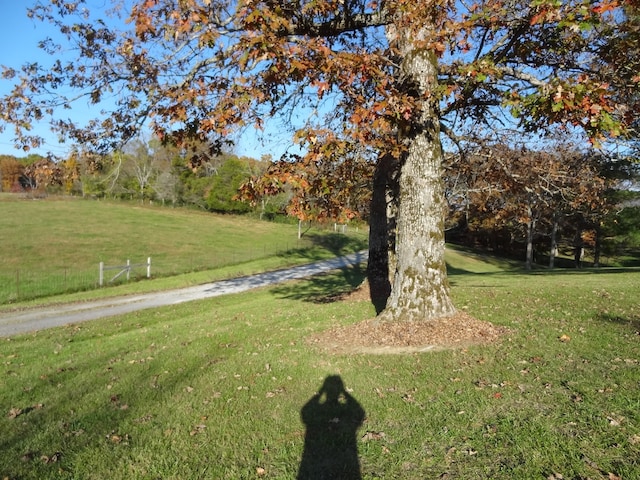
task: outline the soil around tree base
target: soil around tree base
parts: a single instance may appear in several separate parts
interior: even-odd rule
[[[499,341],[509,330],[475,318],[463,311],[458,311],[453,315],[426,321],[382,322],[375,318],[365,320],[356,324],[342,327],[336,327],[310,336],[307,340],[308,344],[325,351],[333,353],[401,354],[415,353],[467,347],[473,345],[488,344]],[[368,289],[365,283],[357,290],[341,300],[345,302],[364,301],[368,300]]]

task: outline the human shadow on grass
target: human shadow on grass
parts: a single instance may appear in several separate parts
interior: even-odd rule
[[[334,375],[326,378],[321,388],[301,409],[301,418],[306,428],[304,449],[298,473],[297,480],[362,480],[357,445],[357,431],[365,417],[365,411],[357,401],[346,390],[340,376]]]

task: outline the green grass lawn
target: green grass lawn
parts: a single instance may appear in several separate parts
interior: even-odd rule
[[[107,266],[125,265],[128,258],[134,264],[145,263],[150,256],[152,278],[162,278],[190,272],[218,270],[235,266],[234,273],[251,272],[325,258],[355,251],[366,246],[366,232],[354,232],[344,236],[313,228],[299,240],[297,236],[297,226],[257,221],[251,218],[214,214],[192,210],[144,206],[126,203],[69,199],[28,200],[15,195],[2,195],[0,201],[0,303],[14,303],[32,298],[97,288],[100,261]],[[132,279],[146,276],[146,268],[138,268],[132,271]],[[104,276],[108,282],[119,270],[107,270]],[[202,276],[195,276],[188,281],[201,281]],[[206,282],[216,274],[206,276]]]
[[[640,479],[640,275],[633,271],[610,273],[571,272],[526,274],[497,260],[449,250],[448,259],[456,305],[477,317],[511,329],[499,344],[411,355],[334,355],[315,349],[304,341],[312,333],[370,318],[375,311],[367,301],[330,301],[336,292],[349,290],[362,279],[362,269],[355,268],[314,279],[29,334],[0,341],[0,479],[294,479],[300,467],[314,467],[314,480],[343,454],[364,479]],[[345,385],[344,406],[314,406],[313,397],[327,379],[335,387],[338,376]],[[323,425],[303,424],[301,416],[309,421],[309,410]]]

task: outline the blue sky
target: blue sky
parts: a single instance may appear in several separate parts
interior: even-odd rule
[[[37,42],[46,35],[45,25],[37,24],[26,16],[26,10],[29,2],[22,0],[0,0],[0,9],[3,15],[3,25],[0,31],[0,43],[3,47],[0,51],[0,64],[11,67],[17,68],[26,62],[38,61],[44,57],[37,47]],[[12,126],[7,126],[4,132],[0,133],[0,153],[19,156],[27,155],[23,151],[14,149],[12,140],[13,136]],[[49,141],[45,148],[32,152],[44,154],[48,150],[56,154],[61,154],[68,151],[68,146],[61,145],[56,141],[54,136],[50,136]],[[4,95],[10,91],[11,83],[5,80],[0,79],[0,94]],[[37,132],[45,132],[44,128],[38,128]]]
[[[4,46],[0,51],[0,64],[18,69],[26,62],[42,62],[46,65],[50,60],[49,56],[37,48],[38,41],[55,32],[46,24],[29,19],[26,15],[27,6],[31,5],[36,0],[0,0],[0,9],[3,19],[3,26],[0,30],[0,44]],[[291,135],[277,120],[268,124],[262,139],[259,137],[251,127],[246,129],[238,141],[234,150],[236,154],[260,159],[264,154],[271,154],[276,160],[289,148]],[[22,157],[32,153],[45,154],[49,152],[64,158],[73,145],[59,143],[55,135],[50,133],[46,124],[35,126],[33,132],[42,135],[47,143],[41,148],[27,152],[15,149],[13,145],[13,127],[9,125],[0,134],[0,153]],[[76,120],[88,114],[80,106],[70,112],[66,111],[63,114]],[[12,83],[0,78],[0,96],[10,92]],[[110,2],[107,0],[102,3],[108,6]],[[292,151],[298,151],[295,147]]]

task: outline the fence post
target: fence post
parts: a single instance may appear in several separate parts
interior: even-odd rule
[[[150,278],[151,276],[151,257],[148,257],[147,262],[147,278]]]
[[[126,276],[127,281],[131,280],[130,279],[130,269],[131,271],[130,263],[130,259],[127,259],[126,268],[127,271]]]
[[[99,267],[99,286],[101,287],[103,286],[104,278],[104,262],[100,262]]]

